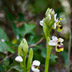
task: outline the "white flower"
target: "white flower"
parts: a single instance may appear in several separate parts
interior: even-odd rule
[[[40,72],[39,68],[40,64],[40,61],[36,60],[34,60],[32,64],[32,67],[31,68],[33,72]]]
[[[43,18],[40,22],[40,25],[43,26]]]
[[[3,39],[1,39],[1,42],[5,42],[5,40]]]
[[[55,21],[54,25],[54,29],[56,29],[57,23],[59,21],[57,17],[57,14],[55,14],[54,17],[54,21]]]
[[[18,56],[14,59],[18,62],[23,62],[23,58],[20,56]]]
[[[49,41],[49,45],[54,46],[56,46],[56,51],[59,52],[63,51],[64,50],[63,45],[63,43],[61,43],[65,40],[61,38],[57,38],[56,36],[52,36],[52,40]]]

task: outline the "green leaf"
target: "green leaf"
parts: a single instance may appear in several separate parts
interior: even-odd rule
[[[4,58],[3,65],[3,69],[4,67],[5,72],[9,69],[9,60],[6,58]]]
[[[4,43],[0,41],[0,52],[8,52],[8,48],[10,48],[4,41]]]
[[[68,52],[66,51],[64,51],[60,54],[63,56],[66,68],[68,68],[69,64],[68,59]]]
[[[6,15],[7,15],[9,21],[14,21],[15,20],[14,16],[10,13],[6,11]]]
[[[3,39],[6,41],[10,41],[9,40],[7,35],[1,27],[0,28],[0,40]]]
[[[20,22],[24,20],[24,14],[20,13],[19,12],[19,17],[18,22]]]
[[[42,57],[46,58],[46,49],[44,47],[44,51],[43,49],[41,53]]]
[[[16,66],[11,66],[11,69],[9,70],[15,69],[20,72],[23,72],[23,70],[21,66],[19,65],[14,65]]]
[[[50,57],[50,65],[54,65],[56,63],[56,59],[59,57],[56,55],[51,54]]]
[[[33,57],[33,52],[32,48],[30,48],[29,57],[28,56],[27,68],[28,72],[30,72],[30,69]]]
[[[15,23],[11,24],[13,25],[13,31],[14,31],[16,35],[21,35],[23,37],[27,34],[32,33],[34,30],[36,26],[34,25],[36,24],[25,24],[17,28]]]
[[[1,27],[0,28],[0,52],[9,52],[14,53],[14,50],[11,48],[7,42],[9,42],[8,36],[7,35]],[[2,42],[2,40],[3,38],[4,42]]]

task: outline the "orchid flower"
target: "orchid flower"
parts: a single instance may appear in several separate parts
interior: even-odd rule
[[[18,62],[23,62],[23,58],[20,56],[18,56],[14,59]]]
[[[57,14],[54,15],[54,20],[55,22],[53,28],[56,29],[56,27],[58,32],[59,30],[59,32],[63,30],[63,27],[60,22],[61,22],[62,18],[57,19],[59,18],[57,18]]]
[[[52,36],[52,40],[49,41],[49,45],[54,46],[56,46],[56,51],[59,52],[63,51],[64,50],[63,45],[63,43],[61,43],[65,40],[61,38],[57,38],[56,36]]]
[[[40,64],[40,61],[36,60],[34,60],[32,64],[32,67],[31,68],[33,72],[40,72],[39,68]]]

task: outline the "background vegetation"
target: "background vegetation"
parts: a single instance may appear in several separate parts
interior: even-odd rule
[[[42,28],[39,23],[40,20],[45,16],[45,12],[47,8],[53,8],[58,15],[58,17],[62,17],[63,20],[62,21],[63,27],[64,25],[64,30],[60,33],[57,32],[53,30],[51,34],[60,37],[64,38],[65,42],[64,40],[64,51],[60,53],[55,52],[55,48],[53,48],[50,58],[50,69],[49,67],[50,72],[68,72],[69,68],[71,72],[72,72],[72,57],[71,55],[72,49],[70,49],[71,45],[71,32],[72,24],[71,26],[72,21],[71,14],[72,10],[71,8],[72,2],[68,0],[0,0],[0,72],[22,72],[22,70],[18,62],[15,61],[15,57],[17,56],[17,52],[18,46],[21,40],[25,37],[28,42],[30,48],[31,47],[32,47],[34,52],[34,58],[32,59],[36,59],[40,61],[41,61],[41,65],[40,68],[41,72],[45,71],[44,70],[44,67],[46,54],[45,39],[43,33]]]

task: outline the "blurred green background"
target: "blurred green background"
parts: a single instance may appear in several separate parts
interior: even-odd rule
[[[15,57],[17,56],[17,52],[18,46],[20,42],[23,38],[26,38],[27,42],[28,40],[29,47],[32,47],[34,52],[34,56],[33,60],[37,59],[37,60],[41,61],[41,65],[40,68],[41,72],[44,72],[44,67],[46,54],[45,39],[44,37],[42,28],[39,23],[42,18],[45,17],[45,12],[47,9],[48,8],[53,8],[58,15],[58,17],[62,17],[62,23],[64,27],[64,30],[62,32],[58,33],[58,32],[53,30],[51,33],[51,35],[56,35],[56,36],[64,38],[65,42],[64,40],[64,51],[60,53],[57,53],[55,50],[55,48],[53,48],[51,53],[50,60],[50,65],[49,72],[68,72],[69,68],[71,71],[72,72],[72,57],[70,53],[70,50],[72,53],[72,49],[69,48],[72,46],[72,44],[70,47],[71,36],[71,32],[72,24],[71,26],[72,20],[71,16],[72,8],[71,9],[72,3],[70,0],[0,0],[0,72],[22,72],[22,68],[20,67],[19,63],[15,61]]]

